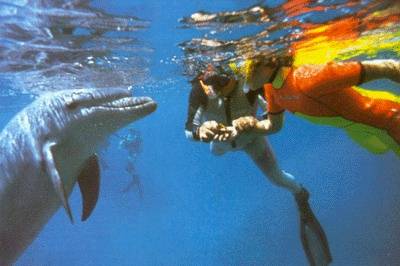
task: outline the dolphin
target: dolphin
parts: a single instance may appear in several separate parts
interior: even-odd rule
[[[68,197],[77,182],[79,185],[83,199],[83,207],[82,220],[86,220],[96,205],[99,189],[99,166],[96,154],[96,149],[110,134],[135,120],[139,119],[155,111],[157,105],[150,97],[132,97],[128,89],[80,89],[61,91],[44,95],[18,113],[5,127],[0,134],[0,265],[11,265],[35,238],[47,222],[62,204],[72,222],[73,222],[72,212],[68,202]]]

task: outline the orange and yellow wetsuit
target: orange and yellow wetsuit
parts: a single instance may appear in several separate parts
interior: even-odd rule
[[[264,91],[268,104],[268,110],[269,114],[275,114],[288,110],[316,123],[334,126],[343,128],[355,141],[374,153],[382,153],[392,150],[400,156],[400,97],[394,95],[387,92],[367,90],[355,87],[363,81],[363,66],[358,62],[331,63],[323,65],[306,65],[295,68],[281,68],[273,82],[264,85]]]

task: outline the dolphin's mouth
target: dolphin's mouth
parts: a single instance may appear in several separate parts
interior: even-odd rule
[[[98,91],[78,91],[73,94],[66,104],[68,109],[72,110],[80,107],[81,108],[96,112],[99,111],[107,112],[138,113],[145,115],[155,111],[157,106],[156,102],[149,97],[133,97],[128,90],[116,89],[108,89],[110,90]]]
[[[138,109],[153,111],[155,110],[157,105],[156,104],[151,98],[147,97],[124,97],[122,98],[102,103],[99,105],[94,107],[106,109],[112,111],[128,111]]]

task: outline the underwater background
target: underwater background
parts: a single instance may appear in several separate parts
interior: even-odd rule
[[[16,265],[242,265],[307,265],[299,236],[299,220],[295,203],[290,193],[271,184],[244,153],[238,152],[216,157],[210,153],[208,145],[187,140],[184,134],[189,89],[188,76],[182,75],[182,43],[196,37],[202,37],[205,33],[192,27],[183,27],[179,20],[201,10],[212,12],[246,9],[259,3],[274,7],[282,5],[283,1],[222,0],[214,1],[179,0],[115,1],[72,1],[67,13],[64,1],[43,1],[19,0],[0,2],[1,27],[0,34],[0,110],[0,128],[4,127],[8,120],[37,96],[47,91],[87,86],[106,87],[130,87],[135,95],[148,95],[159,103],[156,112],[112,136],[101,151],[102,177],[100,196],[96,209],[88,221],[71,224],[63,209],[59,210],[32,244],[17,261]],[[353,142],[340,129],[315,125],[287,113],[283,131],[268,137],[282,168],[291,173],[311,192],[311,204],[328,237],[333,258],[333,265],[400,265],[400,169],[399,158],[392,152],[380,155],[370,153]],[[399,94],[400,86],[386,80],[370,83],[365,87],[391,90]],[[69,199],[75,216],[79,218],[82,200],[76,188]],[[329,5],[351,2],[362,5],[373,1],[287,1]],[[336,16],[333,9],[322,15],[311,9],[301,15],[304,22],[313,16]],[[399,56],[389,51],[383,50],[371,56],[379,58]],[[335,12],[350,13],[355,10],[345,7]],[[69,28],[75,28],[72,36],[67,37]],[[399,36],[393,39],[399,50]],[[243,27],[242,32],[252,31]]]

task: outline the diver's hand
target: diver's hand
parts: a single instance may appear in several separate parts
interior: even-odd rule
[[[254,129],[259,121],[254,117],[252,116],[245,116],[234,120],[232,123],[233,126],[239,134],[240,133],[246,131],[248,131]]]
[[[224,125],[220,124],[219,130],[217,134],[215,135],[213,140],[218,141],[222,141],[220,142],[226,141],[230,141],[234,139],[238,134],[237,130],[232,126],[226,127]]]
[[[199,139],[204,142],[208,142],[212,141],[217,134],[219,130],[219,124],[215,121],[206,121],[199,127],[198,131]]]

